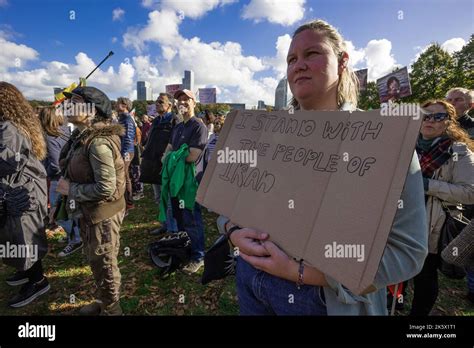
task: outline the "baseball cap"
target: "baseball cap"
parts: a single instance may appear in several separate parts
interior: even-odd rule
[[[177,99],[182,95],[184,94],[195,101],[196,101],[196,98],[193,92],[187,89],[183,89],[175,92],[174,97],[176,99]]]
[[[93,103],[95,107],[97,114],[103,117],[110,118],[112,117],[112,106],[110,100],[105,93],[95,87],[87,86],[75,88],[72,92],[63,92],[66,98],[70,99],[74,95],[82,97],[86,103]]]

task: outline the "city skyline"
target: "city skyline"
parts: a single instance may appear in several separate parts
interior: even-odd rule
[[[272,3],[260,0],[218,0],[205,2],[181,0],[152,1],[142,0],[137,2],[120,0],[95,2],[76,0],[64,1],[2,0],[0,6],[0,79],[13,83],[30,99],[53,100],[53,87],[66,87],[87,75],[108,52],[113,50],[115,54],[88,79],[88,84],[102,89],[113,99],[119,96],[126,96],[132,99],[137,95],[136,82],[142,80],[150,82],[155,98],[167,85],[182,83],[183,70],[194,71],[194,92],[201,88],[216,88],[218,101],[256,105],[259,99],[270,105],[274,104],[275,90],[279,82],[286,74],[286,55],[292,34],[298,26],[312,19],[321,18],[338,28],[345,38],[350,59],[349,63],[356,70],[368,68],[368,81],[374,81],[399,67],[408,66],[433,42],[437,42],[450,53],[460,50],[473,32],[472,21],[473,2],[467,0],[431,1],[427,15],[425,1],[411,1],[405,0],[384,2],[373,0],[350,1],[308,0],[291,0]],[[445,22],[446,13],[456,20],[449,21],[449,25],[431,25]]]

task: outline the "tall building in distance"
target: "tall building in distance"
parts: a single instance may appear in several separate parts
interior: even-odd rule
[[[190,70],[185,70],[184,73],[184,78],[182,79],[182,83],[183,89],[187,89],[194,92],[194,72]]]
[[[137,81],[137,100],[153,100],[153,97],[152,90],[150,82],[146,81]]]
[[[281,79],[276,89],[275,94],[275,110],[281,110],[285,108],[287,106],[288,102],[288,86],[287,79],[286,77],[282,79]]]
[[[266,110],[266,105],[264,101],[260,100],[259,99],[257,109],[260,110]]]

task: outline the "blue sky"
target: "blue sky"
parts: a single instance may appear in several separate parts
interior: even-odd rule
[[[313,18],[322,18],[338,28],[349,43],[349,50],[356,68],[369,68],[369,80],[381,77],[395,67],[409,65],[420,51],[432,42],[437,42],[450,52],[460,49],[474,31],[474,2],[470,0],[305,0],[161,0],[100,0],[0,0],[0,79],[14,83],[30,98],[52,99],[52,87],[65,85],[75,81],[79,75],[84,75],[112,49],[115,54],[88,83],[99,86],[114,98],[123,95],[135,98],[137,78],[151,81],[155,94],[163,90],[165,84],[179,83],[184,68],[195,70],[197,87],[214,86],[218,87],[218,102],[244,102],[254,106],[260,98],[272,106],[274,90],[285,69],[284,57],[290,41],[289,35],[301,24]],[[113,18],[113,10],[119,17]]]

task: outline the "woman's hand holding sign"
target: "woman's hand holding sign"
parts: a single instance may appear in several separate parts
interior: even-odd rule
[[[238,249],[240,257],[257,269],[278,277],[291,281],[297,281],[298,277],[299,263],[291,258],[274,243],[268,240],[269,236],[267,233],[262,233],[250,228],[245,228],[234,231],[229,237],[231,241]],[[312,267],[304,267],[304,283],[310,285],[327,286],[328,284],[323,273]]]

